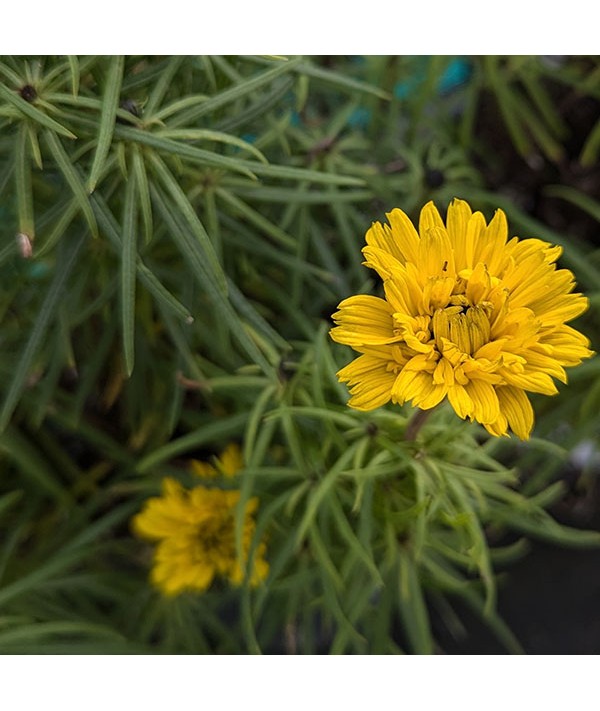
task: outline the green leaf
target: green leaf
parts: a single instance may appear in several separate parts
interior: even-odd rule
[[[496,520],[515,530],[525,533],[532,537],[557,544],[580,548],[600,548],[600,531],[581,530],[561,525],[544,511],[540,509],[533,511],[520,511],[516,509],[502,508],[494,506],[493,513]]]
[[[348,90],[354,92],[367,93],[382,99],[390,101],[392,97],[390,93],[380,88],[352,78],[340,72],[336,72],[311,65],[307,63],[300,63],[293,69],[298,73],[333,85],[339,88]]]
[[[271,384],[267,384],[256,398],[250,411],[244,435],[243,457],[246,467],[250,468],[258,466],[259,462],[255,455],[256,447],[257,433],[264,418],[265,411],[276,391],[276,386]]]
[[[597,159],[598,153],[600,149],[600,119],[595,125],[588,135],[581,152],[579,160],[582,166],[588,168],[594,165]]]
[[[166,288],[149,268],[139,259],[136,266],[139,279],[153,296],[159,302],[176,316],[188,325],[194,322],[194,318],[186,307]]]
[[[587,195],[581,191],[568,186],[558,185],[548,185],[543,190],[544,194],[549,196],[561,198],[580,208],[600,223],[600,202]],[[600,127],[600,120],[597,125]],[[600,139],[600,130],[599,132],[599,141]]]
[[[433,642],[428,615],[418,574],[413,560],[407,551],[400,549],[398,553],[399,565],[399,608],[405,632],[415,653],[425,655],[433,655]]]
[[[78,137],[68,129],[23,99],[16,93],[7,88],[7,87],[0,82],[0,97],[18,109],[24,115],[42,126],[66,137],[71,139],[75,139]]]
[[[115,133],[117,137],[153,147],[161,151],[182,157],[194,162],[244,174],[252,179],[259,175],[276,179],[297,180],[304,180],[322,184],[345,186],[363,187],[366,183],[363,179],[335,173],[326,173],[315,170],[268,164],[242,159],[236,159],[224,156],[173,140],[161,137],[143,130],[122,126],[115,126]]]
[[[150,159],[157,176],[173,200],[195,239],[194,243],[201,249],[199,254],[195,249],[193,254],[198,254],[197,264],[201,265],[201,271],[207,275],[214,286],[221,294],[227,294],[227,287],[226,278],[209,237],[206,231],[186,195],[164,163],[159,157],[153,154]],[[188,255],[192,259],[192,254]]]
[[[382,99],[391,100],[392,97],[390,93],[378,87],[356,79],[349,77],[343,73],[315,66],[299,58],[297,63],[294,67],[294,72],[303,76],[310,77],[334,86],[339,89],[343,89],[353,92],[367,93]],[[265,58],[248,56],[247,59],[252,59],[261,63],[266,63]]]
[[[192,274],[202,288],[208,295],[235,339],[246,352],[267,374],[273,370],[270,365],[246,331],[243,324],[231,305],[221,286],[220,277],[225,278],[221,268],[217,276],[207,267],[205,254],[195,236],[190,230],[190,221],[185,219],[175,207],[171,206],[159,190],[152,185],[151,194],[170,231],[173,240],[177,246],[189,267]],[[189,218],[192,218],[189,212],[191,208],[185,195],[180,192],[188,206],[187,210]],[[200,223],[197,217],[193,213],[193,223],[196,228]],[[179,186],[175,183],[174,195],[178,196]],[[171,176],[166,182],[173,181]],[[227,283],[225,279],[225,288]]]
[[[144,107],[144,112],[145,116],[151,117],[162,101],[179,69],[184,59],[183,55],[169,58],[167,65],[161,72],[152,90]]]
[[[23,494],[23,490],[14,490],[0,497],[0,515],[4,514],[4,512],[11,508],[14,504],[22,498]],[[2,435],[0,435],[0,440],[1,442]]]
[[[157,111],[153,115],[149,114],[150,118],[148,123],[164,123],[165,119],[174,114],[189,107],[195,106],[206,101],[209,97],[203,94],[198,94],[178,99]]]
[[[17,429],[9,426],[0,436],[0,451],[17,465],[21,476],[28,478],[42,491],[51,496],[59,502],[65,504],[73,504],[72,499],[68,492],[57,480],[56,476],[49,467],[43,455],[32,442]]]
[[[63,636],[82,636],[100,641],[104,637],[113,638],[125,643],[125,638],[115,630],[101,625],[87,622],[73,621],[62,621],[38,622],[26,625],[22,625],[0,632],[0,653],[10,653],[13,645],[26,645],[34,654],[38,644],[42,644],[53,637],[65,638]]]
[[[87,185],[88,192],[93,192],[99,179],[102,174],[107,156],[111,145],[120,93],[124,67],[124,56],[112,56],[110,66],[107,74],[106,85],[102,103],[96,151],[94,157]]]
[[[25,347],[20,357],[0,413],[0,432],[4,430],[8,424],[25,386],[31,365],[51,321],[56,315],[63,289],[85,240],[85,234],[72,246],[62,261],[58,260],[55,269],[55,275],[41,306],[36,319],[29,333]]]
[[[27,130],[31,154],[36,166],[39,170],[43,170],[43,165],[40,147],[39,144],[37,132],[37,127],[33,124],[27,122]]]
[[[227,282],[231,303],[240,315],[244,317],[248,323],[259,333],[278,348],[289,350],[292,346],[284,339],[280,335],[263,317],[238,288],[233,280],[228,278]]]
[[[141,459],[136,466],[136,472],[143,474],[178,456],[192,451],[202,446],[220,439],[226,440],[239,434],[243,428],[248,417],[248,412],[241,412],[224,418],[215,420],[203,426],[156,449]]]
[[[222,188],[217,188],[215,192],[218,197],[229,206],[231,212],[238,213],[259,230],[269,236],[280,245],[294,251],[297,246],[296,240],[279,227],[271,222],[260,213],[252,208],[241,200],[235,195],[229,191]]]
[[[135,297],[137,254],[137,220],[136,181],[133,173],[125,185],[122,239],[121,266],[121,308],[123,349],[127,376],[130,377],[134,366],[135,307]]]
[[[544,124],[542,120],[538,117],[525,100],[520,98],[518,105],[520,118],[527,127],[539,146],[549,159],[557,162],[562,159],[564,152],[562,145],[552,136]]]
[[[29,592],[44,584],[50,579],[74,565],[81,560],[83,553],[80,549],[76,550],[71,550],[67,552],[61,551],[44,563],[34,568],[21,577],[9,584],[0,588],[0,606],[4,605],[15,598],[26,595]]]
[[[326,498],[331,488],[335,485],[339,478],[341,472],[347,467],[353,456],[357,445],[353,442],[343,453],[336,462],[319,482],[314,489],[307,503],[304,515],[297,528],[295,537],[297,545],[300,545],[307,532],[312,525],[319,508]]]
[[[164,153],[179,156],[200,164],[237,172],[254,179],[255,177],[252,171],[244,165],[240,159],[234,159],[192,146],[188,144],[161,137],[147,131],[135,128],[117,125],[115,129],[115,137],[152,147]]]
[[[78,57],[75,55],[68,55],[67,58],[69,65],[71,76],[71,81],[72,93],[74,97],[77,97],[79,91],[80,79],[80,67]]]
[[[263,117],[286,96],[288,95],[294,84],[294,78],[289,76],[285,76],[274,82],[270,90],[260,94],[255,100],[250,99],[243,112],[238,112],[223,116],[222,120],[218,121],[214,127],[218,130],[227,132],[231,132],[257,119],[263,120]]]
[[[366,182],[361,178],[333,173],[320,172],[315,170],[270,164],[266,165],[246,160],[240,160],[235,162],[240,172],[244,168],[259,176],[263,176],[271,178],[304,181],[308,181],[323,184],[345,186],[350,186],[363,187]]]
[[[15,88],[20,87],[25,83],[22,77],[11,68],[3,62],[0,62],[0,74],[4,75],[5,78],[12,82]]]
[[[73,193],[94,237],[98,237],[98,229],[96,221],[85,186],[78,172],[73,165],[60,141],[52,131],[46,131],[45,135],[47,143],[54,158],[66,181]]]
[[[312,205],[324,204],[338,207],[342,203],[350,203],[354,204],[372,199],[374,193],[370,190],[347,190],[341,191],[333,189],[327,190],[306,190],[283,187],[274,187],[263,185],[254,186],[234,184],[233,178],[224,183],[239,197],[244,197],[261,202],[274,203]]]
[[[153,235],[153,223],[151,202],[147,175],[144,161],[142,153],[138,145],[134,144],[132,147],[132,172],[135,177],[144,233],[145,243],[149,244]]]
[[[520,115],[520,104],[516,102],[510,88],[507,84],[504,76],[501,74],[497,57],[486,57],[484,62],[491,86],[495,93],[499,108],[507,128],[517,150],[523,157],[527,157],[531,151],[531,147],[530,142],[518,118]]]
[[[182,112],[169,123],[172,128],[195,124],[199,118],[209,113],[215,112],[228,104],[255,93],[257,90],[270,83],[280,75],[292,71],[299,63],[299,59],[280,61],[272,68],[250,79],[244,79],[238,84],[228,89],[223,91],[197,106]]]
[[[223,132],[205,129],[165,129],[156,132],[156,136],[179,140],[202,141],[210,141],[232,145],[243,150],[251,153],[263,163],[269,163],[263,153],[250,143],[237,137]]]
[[[150,269],[139,258],[136,267],[140,280],[155,298],[159,302],[176,316],[189,324],[193,322],[194,318],[186,307],[182,305],[160,281]],[[91,196],[91,201],[101,227],[115,251],[121,254],[122,248],[122,242],[118,224],[104,200],[98,192]]]
[[[22,123],[15,144],[15,187],[17,199],[17,207],[19,226],[19,232],[30,240],[34,240],[35,234],[31,172],[31,164],[29,158],[28,146],[29,146],[27,125]]]
[[[76,198],[68,196],[67,201],[60,213],[59,218],[56,223],[47,236],[44,236],[43,242],[40,248],[36,250],[36,255],[38,259],[51,252],[56,245],[65,235],[69,226],[79,211],[79,206]]]

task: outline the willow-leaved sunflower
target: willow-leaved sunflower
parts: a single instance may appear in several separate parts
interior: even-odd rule
[[[536,238],[510,238],[505,212],[498,209],[489,224],[463,200],[455,199],[448,208],[446,225],[432,201],[422,209],[417,231],[406,214],[397,208],[387,214],[389,225],[375,222],[366,234],[365,263],[382,277],[385,298],[368,295],[353,295],[340,303],[331,337],[336,341],[350,346],[362,355],[338,372],[339,380],[348,384],[351,395],[348,405],[367,412],[391,401],[400,405],[408,401],[426,411],[447,398],[458,416],[482,423],[493,436],[506,435],[509,427],[521,440],[529,437],[535,417],[526,392],[554,395],[557,391],[553,378],[566,383],[566,369],[593,355],[586,337],[566,323],[586,311],[588,300],[576,292],[573,273],[555,266],[562,249]]]
[[[162,486],[162,495],[146,501],[142,510],[132,520],[133,531],[140,537],[156,543],[150,580],[164,595],[171,596],[187,591],[201,592],[207,589],[216,577],[228,579],[234,585],[240,585],[244,580],[255,531],[254,515],[259,503],[257,497],[250,498],[245,506],[242,527],[242,561],[238,555],[236,543],[236,512],[240,497],[240,491],[199,486],[188,490],[173,478],[164,478]],[[266,544],[262,540],[256,546],[247,578],[250,585],[256,585],[267,577],[269,566],[265,558]],[[228,474],[235,461],[242,463],[238,449],[228,448],[216,464]],[[218,473],[202,472],[212,478]],[[196,462],[192,469],[199,474]]]

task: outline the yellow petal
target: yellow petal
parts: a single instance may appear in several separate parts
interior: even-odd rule
[[[498,209],[487,227],[483,232],[481,241],[482,247],[478,254],[475,257],[485,263],[490,273],[495,274],[500,271],[506,258],[504,249],[508,236],[508,226],[506,216],[502,210]]]
[[[390,399],[393,385],[397,375],[392,370],[388,370],[388,361],[368,355],[362,355],[337,373],[340,382],[347,382],[352,396],[348,403],[350,407],[363,411],[369,411],[385,405]]]
[[[432,201],[430,201],[421,209],[419,220],[419,233],[422,238],[431,228],[440,228],[445,231],[445,226],[437,209]]]
[[[401,336],[394,334],[393,327],[392,309],[385,300],[369,295],[357,295],[344,300],[339,304],[339,311],[333,314],[333,319],[338,325],[330,331],[331,338],[340,343],[351,346],[374,345],[382,345],[402,340]]]
[[[457,415],[463,419],[472,416],[473,410],[473,403],[464,386],[459,384],[456,384],[448,389],[448,398],[450,403],[457,414]]]
[[[413,263],[417,261],[419,245],[419,237],[410,219],[402,210],[396,208],[386,215],[391,227],[391,231],[394,245],[399,251],[401,256],[400,260],[404,262],[409,261]]]
[[[454,199],[448,208],[446,223],[447,223],[447,230],[451,245],[454,251],[456,269],[459,271],[467,266],[466,259],[466,242],[467,226],[472,213],[470,206],[465,201],[458,199]]]
[[[479,422],[483,424],[495,422],[498,418],[500,411],[499,401],[494,386],[483,380],[473,378],[465,388],[473,403],[473,417]]]
[[[508,386],[498,388],[497,393],[502,413],[506,418],[510,427],[520,439],[525,440],[529,438],[534,422],[534,415],[532,407],[526,395],[521,389]]]
[[[419,270],[422,278],[431,277],[442,277],[455,276],[455,272],[454,255],[447,232],[444,227],[431,227],[421,234],[421,238],[419,248]]]

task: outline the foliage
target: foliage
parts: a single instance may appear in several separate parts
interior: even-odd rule
[[[527,550],[527,536],[573,546],[598,546],[600,534],[562,527],[545,510],[565,493],[559,470],[576,444],[593,439],[600,424],[597,358],[581,366],[551,404],[535,401],[538,437],[527,444],[496,440],[440,407],[414,438],[406,435],[411,408],[384,408],[368,415],[346,409],[347,394],[334,375],[351,355],[327,336],[336,303],[352,293],[374,293],[378,287],[361,264],[360,248],[368,225],[396,205],[413,214],[430,198],[442,206],[458,195],[486,213],[503,207],[512,227],[564,247],[563,259],[593,304],[577,326],[597,344],[600,271],[598,252],[580,235],[548,227],[509,191],[498,189],[498,173],[537,175],[539,195],[597,223],[600,205],[580,184],[558,179],[569,148],[570,127],[552,96],[599,101],[600,76],[597,58],[564,58],[557,72],[540,57],[3,57],[0,62],[0,313],[2,317],[0,441],[0,651],[4,653],[401,653],[431,653],[439,649],[429,614],[435,609],[450,630],[461,629],[454,602],[461,601],[482,617],[510,651],[520,652],[519,642],[495,612],[497,571]],[[128,522],[167,474],[190,484],[189,461],[217,455],[232,440],[243,446],[239,525],[246,501],[258,495],[257,538],[267,536],[271,575],[259,589],[214,584],[207,593],[164,599],[147,584],[150,549],[132,536]],[[592,122],[573,158],[585,168],[597,157],[599,126]],[[490,105],[507,133],[501,153],[485,131]]]

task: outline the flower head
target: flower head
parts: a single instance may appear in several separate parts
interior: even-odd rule
[[[572,272],[555,266],[562,249],[537,239],[509,239],[505,214],[498,209],[488,225],[480,212],[473,213],[467,203],[456,198],[449,207],[445,225],[432,201],[421,210],[418,233],[406,214],[398,208],[387,214],[389,225],[374,223],[366,234],[365,265],[376,270],[384,282],[384,299],[368,295],[355,295],[342,301],[333,317],[337,325],[330,331],[333,340],[352,347],[362,355],[338,372],[339,381],[348,383],[352,397],[348,404],[357,410],[372,410],[390,401],[401,404],[407,401],[422,409],[431,409],[446,398],[460,417],[481,422],[492,435],[506,435],[509,428],[522,439],[530,437],[534,416],[526,391],[551,395],[558,392],[552,378],[566,382],[565,367],[574,366],[593,354],[588,339],[566,323],[587,310],[587,298],[573,291],[575,284]]]
[[[244,581],[244,568],[249,556],[255,529],[254,513],[258,505],[258,500],[255,496],[246,503],[243,520],[242,541],[243,561],[238,558],[236,544],[236,512],[241,492],[200,486],[187,490],[173,478],[164,478],[162,495],[148,500],[140,513],[132,519],[133,531],[140,537],[156,543],[151,579],[154,585],[166,595],[176,595],[185,591],[205,591],[217,576],[224,577],[236,586]],[[248,577],[250,585],[256,585],[267,577],[269,566],[265,559],[266,545],[261,541],[256,547]]]

